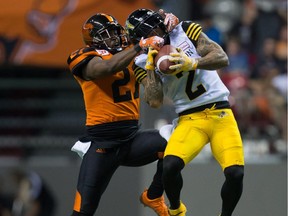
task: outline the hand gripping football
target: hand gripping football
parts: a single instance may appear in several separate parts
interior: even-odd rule
[[[174,72],[174,70],[170,70],[169,67],[170,66],[176,64],[174,63],[169,61],[169,59],[170,53],[174,53],[177,52],[176,48],[171,45],[164,45],[158,52],[158,53],[156,56],[154,61],[156,66],[158,69],[160,71],[165,74],[170,74]]]

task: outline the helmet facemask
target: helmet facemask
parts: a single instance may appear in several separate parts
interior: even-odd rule
[[[103,49],[107,50],[113,54],[121,51],[129,45],[128,36],[123,28],[113,16],[101,13],[92,16],[86,21],[82,27],[82,37],[85,44],[89,46],[92,46],[98,49]]]
[[[134,44],[138,43],[141,39],[142,37],[146,38],[153,35],[153,36],[157,36],[161,37],[165,39],[167,37],[168,33],[165,25],[164,24],[164,20],[162,16],[159,13],[152,11],[144,9],[139,9],[141,10],[136,11],[130,15],[126,22],[126,28],[129,34],[130,39],[131,39]],[[162,33],[160,36],[159,31],[154,30],[158,28],[162,29]],[[140,14],[141,12],[143,13],[143,11],[147,13],[142,14]],[[140,12],[137,15],[138,11],[140,11]]]
[[[126,47],[129,45],[127,36],[122,26],[113,24],[112,24],[107,27],[107,28],[100,30],[96,32],[91,31],[92,42],[92,46],[94,46],[99,49],[107,49],[113,54],[114,54],[121,51]]]

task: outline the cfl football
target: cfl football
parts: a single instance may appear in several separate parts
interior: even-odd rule
[[[159,71],[165,74],[170,74],[174,72],[174,70],[169,69],[170,66],[176,64],[174,63],[169,61],[170,53],[174,53],[178,51],[176,49],[174,46],[170,45],[164,45],[158,52],[154,60],[156,66]]]

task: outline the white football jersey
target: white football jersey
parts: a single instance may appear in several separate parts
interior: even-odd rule
[[[156,72],[160,74],[163,85],[164,94],[173,101],[175,108],[176,113],[180,113],[188,109],[211,103],[221,101],[228,101],[229,91],[223,83],[220,78],[216,70],[209,70],[197,69],[194,71],[189,71],[191,72],[184,71],[176,75],[166,75],[158,71]],[[193,43],[187,36],[182,27],[182,21],[169,35],[170,40],[170,44],[175,47],[180,47],[189,57],[194,58],[200,57],[199,56]],[[145,69],[145,65],[147,57],[147,54],[140,54],[135,60],[135,64],[141,68]]]

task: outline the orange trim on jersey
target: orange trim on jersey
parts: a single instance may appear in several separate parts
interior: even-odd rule
[[[140,101],[138,95],[138,98],[134,98],[135,91],[139,91],[139,86],[137,87],[135,78],[134,74],[130,65],[124,75],[124,71],[120,71],[117,73],[98,80],[88,81],[81,80],[79,77],[75,77],[79,83],[82,89],[83,93],[86,111],[86,125],[90,125],[89,126],[118,121],[129,120],[139,120],[139,105]],[[114,101],[119,99],[121,101]]]
[[[81,206],[81,199],[82,201],[81,195],[77,190],[75,196],[73,211],[74,210],[78,212],[80,212]]]
[[[80,62],[86,58],[87,58],[88,54],[90,56],[94,55],[92,56],[98,56],[100,57],[99,53],[98,55],[97,52],[93,51],[89,51],[91,52],[84,53],[86,54],[84,55],[77,56],[77,60],[72,61],[69,66],[69,69],[72,70],[75,66],[76,65]]]
[[[86,125],[91,126],[106,123],[127,120],[139,120],[139,106],[140,102],[139,95],[139,84],[136,80],[132,67],[133,63],[132,60],[127,68],[112,75],[108,75],[102,78],[89,81],[86,81],[75,75],[74,76],[80,85],[83,93],[86,112]],[[75,58],[71,59],[71,54],[68,61],[69,67],[71,71],[78,70],[77,66],[84,62],[86,58],[90,58],[95,56],[99,56],[104,60],[109,60],[113,55],[107,51],[93,50],[90,48],[85,49],[80,49],[77,51],[72,54]]]

